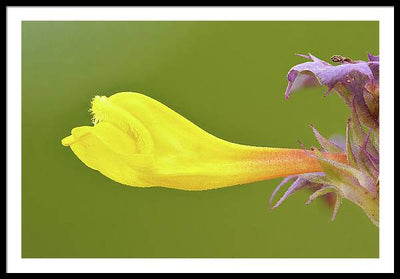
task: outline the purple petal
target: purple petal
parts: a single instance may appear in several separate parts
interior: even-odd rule
[[[297,90],[302,88],[313,87],[319,85],[319,83],[317,79],[314,76],[306,74],[299,74],[295,80],[294,80],[290,91],[297,91]]]
[[[282,180],[282,181],[275,189],[271,195],[270,200],[269,198],[269,203],[271,206],[274,196],[275,198],[276,193],[278,192],[280,188],[291,180],[295,179],[297,177],[295,176],[289,176]]]
[[[371,70],[373,74],[374,78],[373,82],[377,84],[379,84],[379,62],[369,62],[368,65]]]
[[[356,94],[362,96],[362,91],[366,82],[373,81],[375,77],[374,74],[379,66],[379,62],[370,62],[358,61],[351,63],[346,63],[334,66],[322,60],[317,58],[310,54],[309,56],[303,55],[299,55],[312,60],[314,62],[306,62],[295,66],[291,68],[287,76],[289,83],[284,96],[289,99],[290,93],[306,86],[310,86],[320,84],[328,87],[328,93],[339,83],[343,84],[346,89],[350,91],[350,93]]]
[[[289,188],[284,194],[278,202],[273,206],[271,210],[276,208],[289,196],[295,191],[300,188],[304,186],[308,183],[311,183],[299,177],[296,180]]]
[[[321,70],[319,66],[317,67],[313,67],[309,70],[314,70],[316,76],[321,83],[321,84],[325,85],[329,87],[333,87],[339,82],[346,84],[353,84],[355,80],[353,76],[353,72],[359,73],[364,76],[369,80],[373,80],[373,74],[367,63],[358,63],[352,64],[343,64],[335,66],[326,66]]]
[[[298,75],[298,72],[296,71],[292,71],[287,74],[288,83],[287,88],[285,92],[285,98],[288,99],[292,90],[292,86],[293,86],[296,79]]]
[[[379,61],[379,56],[375,56],[369,53],[368,52],[368,57],[369,61]]]
[[[309,55],[310,59],[314,61],[314,62],[318,62],[323,64],[326,65],[330,66],[330,65],[329,63],[314,56],[310,53]]]
[[[313,59],[309,56],[311,55],[296,54],[295,55],[311,60]]]

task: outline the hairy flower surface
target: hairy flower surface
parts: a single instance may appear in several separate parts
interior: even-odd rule
[[[347,199],[361,207],[374,224],[378,226],[379,222],[379,152],[378,148],[379,130],[379,57],[368,54],[369,61],[354,61],[349,58],[336,55],[331,58],[333,62],[338,62],[340,65],[334,66],[311,55],[300,55],[313,61],[294,66],[288,73],[288,85],[285,95],[287,99],[291,92],[302,87],[320,85],[327,86],[326,94],[332,91],[338,93],[350,108],[351,116],[347,121],[345,145],[336,143],[325,138],[312,126],[313,131],[321,147],[320,149],[312,148],[313,153],[306,151],[310,156],[319,160],[323,171],[314,173],[302,174],[295,176],[290,176],[283,180],[273,193],[270,199],[271,204],[278,190],[289,181],[294,181],[284,195],[272,208],[278,207],[286,198],[299,189],[309,188],[314,191],[307,204],[319,196],[324,196],[330,193],[335,195],[336,199],[332,220],[334,219],[343,199]],[[343,152],[347,153],[348,164],[341,163],[322,156],[322,152],[339,153]]]
[[[166,106],[151,98],[138,93],[124,92],[115,94],[110,97],[100,96],[95,97],[92,102],[93,126],[84,126],[75,128],[71,131],[71,135],[62,140],[62,144],[70,147],[77,157],[89,167],[122,184],[141,187],[160,186],[185,190],[206,190],[297,174],[323,171],[318,158],[310,156],[300,149],[291,149],[248,146],[232,143],[218,138],[206,132],[188,120]],[[346,164],[347,160],[345,153],[334,153],[324,152],[321,156],[329,160]]]

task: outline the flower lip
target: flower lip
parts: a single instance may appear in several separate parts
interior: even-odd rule
[[[82,131],[82,129],[78,129],[81,127],[79,127],[71,130],[71,135],[66,137],[62,139],[61,143],[65,146],[69,146],[73,144],[79,140],[82,137],[88,134],[90,132],[86,131]]]
[[[349,77],[350,73],[354,72],[358,72],[363,76],[367,77],[368,80],[373,80],[374,76],[369,64],[372,63],[360,62],[346,63],[334,66],[326,62],[315,57],[310,54],[309,56],[301,55],[303,57],[308,58],[313,60],[313,62],[306,62],[295,66],[291,68],[287,76],[289,82],[288,87],[285,93],[285,97],[289,98],[291,92],[308,85],[315,84],[325,85],[330,89],[334,88],[337,83],[340,82],[346,84],[350,82]],[[348,61],[349,58],[341,57],[342,61]],[[305,74],[307,78],[306,82],[302,79]],[[334,55],[335,59],[340,56]]]
[[[376,129],[378,125],[377,117],[378,113],[378,109],[370,99],[372,97],[365,97],[365,92],[369,90],[375,97],[379,95],[378,91],[379,85],[379,56],[369,55],[369,61],[353,60],[349,58],[338,55],[334,55],[332,59],[340,64],[335,66],[328,63],[309,54],[310,55],[299,55],[312,61],[299,64],[290,69],[287,76],[288,84],[285,94],[287,100],[292,92],[304,87],[318,85],[322,85],[327,87],[327,91],[325,92],[324,96],[331,92],[337,92],[350,108],[353,99],[355,99],[356,105],[359,110],[362,123],[371,128]]]
[[[92,105],[89,111],[92,115],[92,120],[93,126],[85,126],[73,128],[71,131],[71,135],[64,138],[61,142],[64,146],[69,146],[75,143],[84,137],[92,134],[99,135],[99,129],[111,129],[115,135],[116,134],[126,135],[126,139],[131,139],[130,145],[133,147],[128,149],[130,150],[133,148],[138,151],[134,153],[148,153],[152,143],[152,140],[149,132],[142,123],[131,114],[114,102],[105,96],[95,96],[91,102]],[[118,142],[113,143],[114,139],[109,137],[105,133],[101,133],[102,137],[100,139],[104,141],[111,146],[118,146]]]

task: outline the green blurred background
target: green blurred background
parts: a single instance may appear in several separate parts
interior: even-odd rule
[[[323,97],[324,88],[301,90],[285,101],[286,74],[293,65],[307,61],[294,53],[312,54],[327,61],[331,55],[338,54],[356,59],[366,59],[367,52],[378,55],[379,45],[379,22],[22,22],[22,257],[157,257],[287,258],[306,257],[379,257],[379,231],[358,207],[345,200],[334,223],[330,222],[331,211],[321,199],[305,207],[309,192],[303,191],[292,196],[276,210],[269,212],[268,199],[280,179],[202,192],[189,192],[160,188],[135,188],[118,184],[86,166],[67,148],[59,143],[75,126],[90,125],[89,107],[91,98],[98,94],[107,96],[120,91],[141,92],[164,103],[210,133],[233,142],[251,145],[298,148],[297,138],[307,146],[318,145],[309,126],[312,122],[325,136],[344,133],[348,110],[338,96]]]

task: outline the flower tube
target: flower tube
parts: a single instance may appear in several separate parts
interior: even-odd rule
[[[97,96],[92,101],[93,126],[83,126],[72,129],[71,134],[62,140],[63,146],[69,146],[78,158],[89,167],[98,171],[109,178],[120,183],[131,186],[142,187],[159,186],[184,190],[207,190],[298,174],[323,171],[317,158],[300,149],[275,148],[250,146],[232,143],[218,138],[208,133],[177,113],[161,103],[143,94],[128,92],[120,92],[109,97]],[[336,161],[346,164],[347,158],[345,153],[332,153],[324,152],[323,156],[330,160]]]

